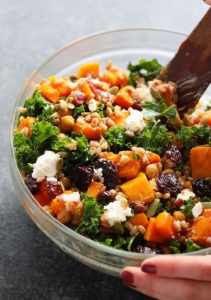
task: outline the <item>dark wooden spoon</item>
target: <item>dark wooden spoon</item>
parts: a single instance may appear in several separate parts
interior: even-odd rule
[[[178,90],[177,89],[178,99],[177,106],[179,114],[183,116],[187,111],[195,106],[199,99],[205,91],[211,81],[211,7],[196,27],[184,42],[179,49],[175,56],[170,62],[158,78],[167,82],[170,81],[176,83]]]

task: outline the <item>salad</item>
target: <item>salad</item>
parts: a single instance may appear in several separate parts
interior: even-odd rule
[[[90,62],[79,67],[77,74],[66,77],[51,76],[36,85],[33,95],[25,101],[19,112],[14,138],[15,154],[18,168],[27,187],[43,209],[63,224],[73,230],[95,241],[114,248],[141,253],[180,253],[194,251],[211,246],[211,101],[203,97],[194,109],[181,118],[177,111],[177,86],[171,82],[163,82],[157,78],[163,68],[156,59],[149,61],[142,59],[136,64],[129,63],[127,72],[115,66],[109,61],[104,72],[100,72],[100,63]]]

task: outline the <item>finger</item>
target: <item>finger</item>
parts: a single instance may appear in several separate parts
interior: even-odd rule
[[[210,5],[211,5],[211,0],[204,0],[204,2],[205,2]]]
[[[180,278],[184,278],[205,281],[211,281],[211,255],[203,256],[170,256],[158,256],[147,259],[141,263],[141,267],[142,271],[148,273],[152,273],[156,274],[161,277]]]
[[[130,277],[130,281],[129,286],[138,291],[145,294],[158,299],[187,300],[193,299],[202,300],[210,300],[210,296],[209,292],[210,284],[209,282],[200,281],[184,279],[159,277],[158,275],[147,274],[143,272],[137,267],[127,267],[122,270],[121,277],[124,283],[128,285],[125,279]]]

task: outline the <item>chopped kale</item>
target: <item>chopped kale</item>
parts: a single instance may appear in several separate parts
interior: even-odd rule
[[[133,86],[136,87],[137,81],[138,79],[143,78],[144,78],[146,82],[147,82],[154,79],[155,78],[159,75],[162,69],[162,67],[158,62],[156,59],[154,59],[150,61],[144,60],[146,59],[141,59],[138,64],[134,64],[129,63],[128,67],[127,67],[130,72],[129,76],[129,80],[128,84]]]
[[[211,127],[206,124],[204,124],[204,125],[200,127],[192,126],[191,127],[187,126],[181,126],[181,129],[177,132],[176,136],[176,140],[181,142],[184,148],[188,150],[195,146],[200,145],[210,144],[211,146]]]
[[[49,146],[53,140],[57,139],[58,133],[59,135],[59,131],[58,127],[54,126],[49,122],[45,121],[40,121],[40,122],[32,124],[32,134],[30,138],[34,147],[38,149],[41,152],[45,152],[43,151],[49,149]]]
[[[177,240],[169,240],[168,243],[169,248],[171,249],[172,253],[176,254],[181,252],[181,243]]]
[[[98,204],[94,198],[83,193],[81,193],[82,200],[84,204],[83,213],[83,218],[81,224],[76,228],[76,232],[80,233],[84,235],[94,235],[100,232],[100,219],[103,212],[103,206]]]
[[[125,133],[126,131],[127,130],[122,127],[115,126],[110,128],[109,129],[105,134],[104,137],[109,145],[110,151],[113,151],[114,153],[118,153],[119,151],[128,149],[128,148],[127,144],[129,140],[126,134]]]
[[[71,144],[76,144],[77,146],[77,142],[75,140],[68,136],[64,137],[66,138],[60,138],[53,140],[53,142],[51,144],[51,149],[54,151],[67,151],[69,147],[67,147],[73,145]]]
[[[154,123],[153,121],[150,121],[147,125],[142,131],[139,135],[134,136],[132,143],[135,146],[144,148],[146,150],[162,155],[169,144],[172,140],[172,138],[168,132],[167,126],[159,124],[158,122]]]
[[[32,117],[36,117],[39,121],[43,120],[51,122],[53,112],[52,105],[52,104],[44,99],[41,94],[41,92],[37,90],[33,93],[32,97],[27,99],[24,104],[23,107],[26,108],[26,112],[21,114],[21,115],[25,117],[29,116]]]
[[[73,110],[72,115],[76,120],[77,118],[77,117],[81,115],[81,113],[85,112],[86,111],[85,108],[84,104],[80,104],[82,105],[76,106]]]
[[[181,242],[177,240],[170,240],[168,241],[168,245],[172,252],[172,253],[176,254],[178,253],[185,252],[185,253],[197,251],[203,248],[199,245],[193,242],[193,241],[189,239],[182,242]]]
[[[99,242],[100,243],[109,247],[114,247],[112,248],[126,250],[127,248],[127,243],[128,243],[125,237],[122,236],[117,234],[105,233],[102,232],[95,237],[95,241]]]
[[[100,118],[105,118],[106,116],[105,105],[101,103],[98,105],[97,113],[100,113],[98,114],[102,117]]]
[[[186,216],[188,217],[192,217],[193,216],[192,211],[192,209],[197,202],[197,199],[192,197],[191,197],[186,201],[185,201],[183,205],[182,204],[181,208]]]
[[[191,240],[190,239],[186,241],[185,244],[186,247],[185,252],[192,252],[197,251],[203,248],[199,245],[195,243]]]
[[[169,119],[175,118],[176,114],[176,107],[175,105],[167,106],[166,107],[165,100],[161,98],[161,99],[153,101],[148,101],[142,105],[142,108],[155,112],[157,112],[157,114],[155,117],[156,119],[160,119],[164,118]]]
[[[14,139],[15,153],[19,169],[25,170],[28,175],[32,170],[31,164],[35,162],[38,157],[46,150],[49,150],[49,146],[53,140],[57,137],[58,133],[58,128],[54,126],[50,123],[45,121],[40,121],[32,124],[32,134],[30,138],[26,137],[23,133],[19,132],[14,132]]]
[[[69,176],[73,166],[78,165],[93,165],[94,161],[98,158],[95,156],[90,154],[89,151],[89,146],[87,138],[83,135],[75,134],[77,133],[72,133],[71,138],[77,142],[77,148],[76,150],[72,150],[67,152],[67,156],[63,159],[63,171],[66,176]]]
[[[38,156],[39,156],[39,150],[38,152],[37,148],[34,148],[32,143],[31,140],[22,133],[20,132],[14,132],[14,140],[15,154],[17,162],[18,168],[21,170],[23,170],[28,174],[32,172],[32,168],[29,163],[35,163]]]

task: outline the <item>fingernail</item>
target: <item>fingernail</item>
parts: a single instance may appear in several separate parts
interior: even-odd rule
[[[157,271],[156,266],[149,264],[143,264],[145,265],[141,266],[142,271],[146,273],[155,274]]]
[[[132,273],[127,271],[123,271],[120,275],[120,277],[124,284],[132,288],[135,288],[134,282],[134,278]]]

